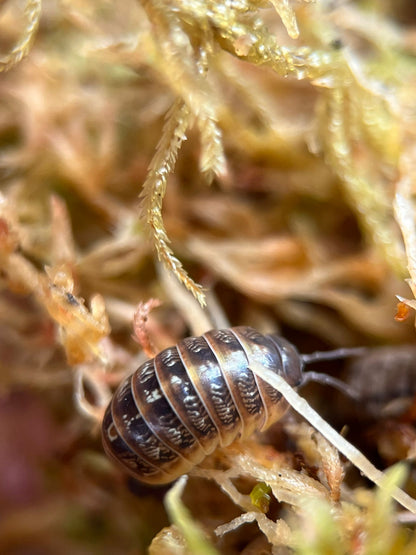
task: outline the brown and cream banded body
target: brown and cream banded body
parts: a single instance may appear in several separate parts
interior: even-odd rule
[[[280,393],[252,373],[250,366],[259,364],[279,374],[293,387],[302,382],[302,359],[293,345],[277,335],[263,335],[249,327],[235,327],[222,330],[212,330],[199,337],[190,337],[163,351],[142,365],[120,385],[106,411],[103,422],[103,442],[106,453],[137,479],[152,484],[164,484],[172,481],[199,463],[219,446],[227,446],[239,437],[246,438],[256,430],[263,430],[279,419],[289,406]]]

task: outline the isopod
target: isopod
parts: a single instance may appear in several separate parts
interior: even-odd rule
[[[289,405],[279,392],[253,373],[249,368],[259,365],[280,375],[290,386],[295,387],[306,381],[302,370],[304,362],[312,360],[309,355],[300,355],[294,346],[282,337],[273,334],[264,336],[253,328],[241,326],[227,329],[209,331],[199,337],[189,337],[179,342],[176,346],[165,349],[154,358],[144,363],[120,385],[105,413],[102,429],[103,442],[106,453],[125,468],[132,475],[141,481],[153,484],[169,483],[199,463],[219,446],[228,446],[237,438],[247,438],[256,430],[264,430],[283,416]],[[324,382],[341,387],[336,379],[321,374],[309,373],[312,379],[324,378]]]
[[[376,419],[401,415],[412,406],[416,392],[416,345],[401,345],[399,346],[386,346],[369,349],[364,355],[348,364],[344,377],[346,383],[359,393],[359,407],[365,407],[365,411],[360,410],[360,415],[365,417],[370,415]]]

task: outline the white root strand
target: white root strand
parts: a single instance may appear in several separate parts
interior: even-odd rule
[[[163,263],[158,262],[156,266],[158,272],[158,276],[162,283],[164,289],[167,294],[183,316],[190,328],[193,335],[197,336],[201,335],[214,327],[207,310],[203,309],[200,304],[192,294],[176,279],[171,272],[167,270]]]
[[[383,488],[384,473],[376,468],[360,451],[345,439],[337,432],[287,383],[282,377],[268,369],[251,361],[250,369],[282,394],[290,405],[329,441],[335,447],[349,459],[362,473],[366,477],[380,487]],[[416,515],[416,500],[396,486],[392,496],[398,503]]]

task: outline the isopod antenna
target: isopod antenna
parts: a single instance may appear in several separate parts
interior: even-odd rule
[[[342,358],[357,357],[364,355],[368,352],[368,347],[357,347],[355,348],[341,348],[329,351],[319,351],[308,354],[301,354],[300,357],[304,365],[318,362],[338,359]],[[327,374],[313,371],[306,371],[303,375],[302,386],[309,382],[316,382],[331,386],[352,398],[358,401],[362,398],[357,390],[341,380]]]
[[[328,360],[333,360],[343,358],[347,358],[352,357],[361,356],[369,352],[369,347],[352,347],[350,348],[341,348],[329,351],[319,351],[308,354],[301,354],[300,356],[304,364],[308,364]]]

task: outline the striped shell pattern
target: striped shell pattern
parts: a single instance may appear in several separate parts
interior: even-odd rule
[[[218,446],[227,446],[239,437],[246,438],[256,430],[263,430],[281,417],[289,406],[277,391],[252,373],[250,366],[261,365],[279,374],[292,386],[299,385],[302,379],[302,363],[296,349],[286,340],[276,335],[263,335],[249,327],[235,327],[222,330],[212,330],[199,337],[190,337],[161,352],[154,358],[144,363],[120,385],[106,411],[103,421],[103,442],[106,453],[140,481],[155,484],[169,483],[199,463]]]

